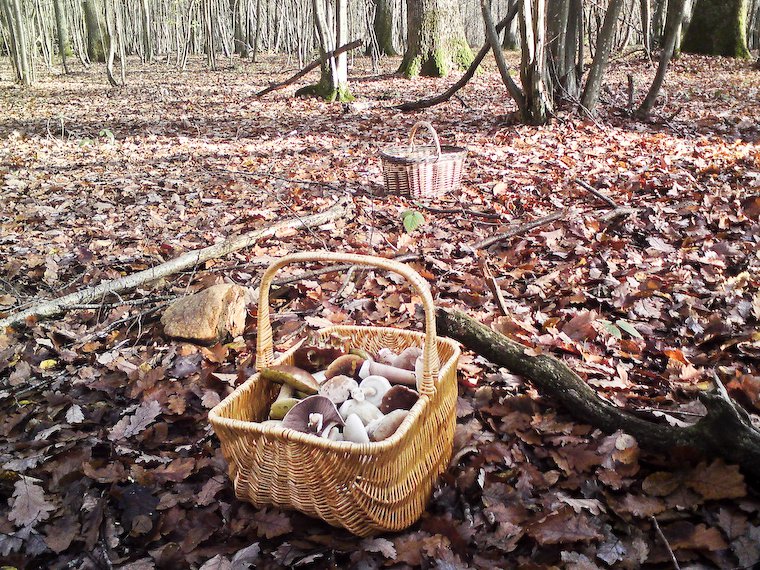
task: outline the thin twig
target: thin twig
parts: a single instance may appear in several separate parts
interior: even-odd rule
[[[499,242],[525,233],[533,229],[565,217],[567,210],[559,210],[552,213],[527,223],[514,226],[505,232],[496,235],[476,243],[471,246],[475,249],[485,249]]]
[[[617,208],[620,206],[608,196],[602,193],[587,183],[582,180],[576,178],[573,181],[580,186],[613,208]]]
[[[667,539],[661,529],[655,516],[650,517],[659,536],[662,541],[666,547],[676,570],[681,570],[680,566],[674,553]]]
[[[492,294],[501,313],[504,317],[508,315],[508,310],[505,299],[502,292],[485,259],[481,259],[479,263],[487,285]]]
[[[452,214],[463,214],[490,219],[501,219],[503,215],[496,213],[483,212],[475,210],[466,209],[462,207],[458,209],[454,208],[436,208],[415,202],[415,206],[433,213]]]

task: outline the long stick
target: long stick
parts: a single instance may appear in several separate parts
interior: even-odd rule
[[[18,324],[31,317],[46,317],[54,315],[73,305],[83,304],[101,299],[108,294],[134,288],[140,285],[198,265],[210,259],[217,258],[250,246],[262,239],[274,236],[279,231],[289,228],[315,227],[349,214],[353,208],[352,201],[344,198],[337,202],[326,211],[300,218],[296,217],[272,226],[233,237],[221,243],[186,253],[155,267],[114,280],[104,282],[94,287],[83,290],[52,300],[41,303],[0,320],[0,331],[8,327]]]
[[[362,45],[362,41],[357,39],[334,50],[327,53],[306,66],[290,78],[280,83],[273,84],[255,94],[258,98],[268,93],[282,88],[294,82],[306,74],[320,65],[323,61],[345,52],[355,49]]]

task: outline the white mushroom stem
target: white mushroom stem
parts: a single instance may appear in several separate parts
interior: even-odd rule
[[[321,433],[322,429],[324,418],[323,414],[319,413],[310,413],[308,419],[308,428],[316,433]]]
[[[362,379],[375,375],[384,377],[393,384],[401,384],[409,386],[416,386],[416,375],[414,371],[406,370],[392,366],[372,361],[365,361],[359,372],[359,377]]]

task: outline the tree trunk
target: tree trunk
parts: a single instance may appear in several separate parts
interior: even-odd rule
[[[652,84],[644,100],[635,114],[641,118],[645,118],[649,116],[663,84],[667,67],[674,53],[682,22],[685,15],[687,0],[670,0],[670,4],[668,10],[668,20],[671,22],[665,27],[670,30],[668,37],[665,38],[663,49],[656,74]]]
[[[585,113],[592,113],[598,101],[604,75],[612,48],[619,15],[624,4],[624,0],[610,0],[597,41],[596,49],[584,90],[581,104]]]
[[[3,4],[5,17],[10,35],[10,50],[15,72],[18,81],[25,85],[30,85],[34,82],[33,69],[30,62],[28,45],[27,40],[26,21],[19,0],[6,0]]]
[[[87,50],[89,61],[106,62],[104,30],[104,24],[96,0],[82,0],[82,5],[85,17],[85,21],[87,32]]]
[[[640,0],[640,13],[642,28],[642,42],[648,58],[651,51],[651,5],[650,0]]]
[[[746,32],[747,0],[697,0],[693,15],[681,47],[684,52],[742,58],[750,58],[747,47]]]
[[[394,3],[393,0],[375,0],[375,12],[373,22],[373,27],[377,43],[377,48],[380,55],[394,56],[398,54],[393,43],[394,20],[393,7]]]
[[[149,0],[141,0],[140,5],[140,12],[142,27],[142,39],[143,57],[145,62],[150,62],[153,58],[153,44],[151,18],[151,14]]]
[[[117,41],[115,25],[115,17],[113,10],[112,0],[105,0],[105,4],[104,8],[105,18],[108,33],[107,38],[108,48],[107,46],[106,70],[109,83],[114,87],[119,86],[119,82],[115,79],[113,72],[113,66],[116,49],[116,43]]]
[[[520,0],[519,22],[521,33],[521,49],[522,53],[521,70],[521,80],[526,102],[526,112],[525,121],[530,124],[539,125],[546,123],[553,109],[553,90],[547,67],[546,22],[545,18],[546,10],[545,0]]]
[[[453,70],[466,69],[473,60],[473,53],[466,39],[464,28],[457,0],[407,0],[407,47],[399,72],[410,78],[419,75],[438,77],[443,77]]]
[[[519,48],[519,31],[518,18],[513,18],[509,26],[505,29],[503,42],[502,43],[502,47],[507,50],[515,50]],[[519,0],[509,0],[508,7],[508,13],[515,9]]]
[[[665,32],[664,28],[665,24],[667,10],[668,0],[654,0],[657,2],[652,21],[652,28],[653,44],[657,46],[662,46],[664,42]]]
[[[354,100],[348,85],[347,56],[346,51],[331,55],[329,54],[347,43],[348,31],[348,19],[347,0],[335,0],[335,21],[328,23],[324,8],[323,0],[313,0],[314,20],[318,39],[321,62],[321,69],[320,82],[315,85],[310,85],[296,91],[296,96],[305,96],[314,95],[329,101],[338,101],[345,102]]]
[[[56,22],[59,55],[60,55],[65,74],[69,74],[70,72],[67,62],[67,50],[69,49],[68,40],[68,32],[66,18],[63,7],[61,4],[62,0],[54,0],[54,10]]]

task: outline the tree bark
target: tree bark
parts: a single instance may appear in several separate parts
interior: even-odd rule
[[[610,0],[601,30],[597,40],[596,50],[583,93],[581,104],[585,113],[591,114],[596,106],[598,101],[604,75],[612,48],[619,15],[624,3],[624,0]]]
[[[142,28],[142,39],[143,57],[145,62],[150,62],[153,58],[153,44],[151,18],[151,13],[149,0],[140,0],[140,12]]]
[[[472,50],[467,42],[457,0],[407,0],[407,48],[398,72],[409,78],[420,75],[438,77],[446,76],[453,70],[466,69],[473,60]]]
[[[292,228],[296,229],[317,227],[328,222],[350,216],[353,211],[353,204],[348,198],[339,201],[323,212],[289,220],[261,229],[230,238],[220,243],[198,250],[192,251],[152,268],[118,279],[102,283],[94,287],[67,295],[63,297],[39,304],[0,320],[0,330],[18,325],[30,318],[48,317],[61,313],[71,306],[99,301],[109,294],[135,288],[144,284],[201,264],[210,259],[214,259],[253,245],[259,240],[268,238],[285,229]]]
[[[18,81],[27,86],[33,84],[33,71],[30,61],[27,39],[26,22],[19,0],[5,0],[3,7],[10,35],[10,40],[11,44],[10,49],[16,75]]]
[[[56,22],[57,37],[58,43],[58,48],[65,74],[69,74],[70,72],[67,62],[68,38],[68,31],[65,12],[61,4],[62,0],[54,0],[54,11]]]
[[[640,15],[642,27],[642,41],[647,57],[650,57],[652,37],[651,28],[651,0],[640,0]]]
[[[674,53],[682,21],[685,15],[687,0],[670,0],[670,5],[668,11],[668,18],[672,22],[665,27],[670,31],[668,35],[665,39],[656,74],[652,84],[644,100],[641,104],[636,112],[637,117],[644,119],[649,116],[658,96],[664,81],[668,65]]]
[[[106,62],[105,42],[102,17],[97,5],[96,0],[82,0],[82,7],[84,12],[87,35],[87,52],[89,61]]]
[[[519,48],[519,28],[517,19],[513,18],[510,23],[506,28],[504,34],[504,38],[502,43],[502,47],[507,50],[515,50]],[[516,15],[519,0],[509,0],[508,7],[508,13],[510,13],[514,10]]]
[[[398,54],[393,43],[393,25],[394,21],[393,4],[393,0],[375,0],[375,12],[373,22],[373,27],[377,43],[377,47],[380,55],[394,56]]]
[[[490,329],[459,311],[438,309],[436,321],[438,334],[458,340],[466,347],[494,363],[526,378],[544,394],[555,399],[573,416],[608,433],[621,430],[633,436],[642,447],[671,453],[675,448],[686,448],[711,456],[720,456],[741,466],[747,475],[760,478],[760,432],[753,426],[747,413],[732,401],[718,380],[716,393],[700,393],[700,398],[707,409],[707,414],[692,426],[681,428],[647,420],[617,407],[602,398],[582,379],[562,362],[553,357],[545,355],[531,356],[525,353],[525,347]]]
[[[521,65],[521,80],[526,101],[526,112],[525,121],[530,124],[537,125],[545,124],[553,110],[553,91],[547,67],[546,22],[546,5],[545,0],[520,0],[520,9],[519,14],[520,20],[522,60]]]
[[[750,58],[747,46],[746,30],[747,0],[697,0],[692,18],[685,35],[681,48],[684,52],[724,56],[738,58]]]

